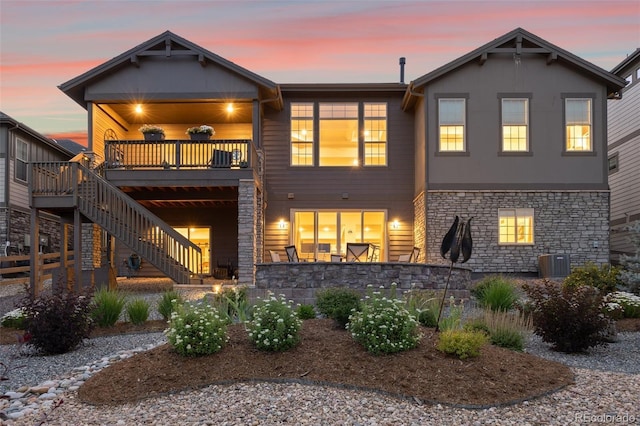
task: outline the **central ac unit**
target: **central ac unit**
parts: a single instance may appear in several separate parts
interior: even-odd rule
[[[539,276],[543,278],[559,278],[566,277],[571,273],[570,254],[547,254],[538,256],[539,270]]]

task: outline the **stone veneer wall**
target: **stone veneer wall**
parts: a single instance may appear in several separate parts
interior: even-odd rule
[[[104,266],[102,263],[103,259],[102,258],[103,249],[102,244],[102,232],[100,227],[92,223],[84,223],[81,225],[82,229],[82,270],[92,270]],[[106,259],[106,247],[105,249],[105,261]]]
[[[455,214],[465,219],[472,217],[473,256],[466,265],[475,272],[508,273],[538,272],[538,256],[544,254],[569,254],[572,267],[584,265],[587,261],[601,264],[609,262],[609,191],[428,191],[427,198],[428,262],[441,263],[446,262],[440,257],[439,250],[442,238],[452,224]],[[534,208],[534,245],[498,245],[498,208]]]
[[[8,208],[0,208],[0,254],[4,254],[5,241],[8,241],[8,222],[9,218],[8,213]]]
[[[341,287],[355,289],[364,293],[368,285],[388,288],[395,282],[399,290],[408,290],[412,288],[437,290],[444,289],[449,271],[449,266],[408,263],[361,263],[303,262],[297,263],[277,262],[257,264],[255,288],[249,288],[249,297],[253,299],[258,296],[265,298],[270,291],[277,295],[283,294],[296,303],[305,304],[315,304],[315,294],[320,289],[331,287]],[[471,281],[471,271],[466,268],[453,267],[451,276],[448,294],[458,298],[468,298]]]
[[[17,254],[18,244],[24,245],[24,236],[31,233],[30,213],[15,209],[10,209],[8,214],[10,226],[9,233],[9,240],[11,244],[10,248],[12,254]],[[45,253],[59,252],[61,243],[60,228],[60,223],[57,218],[47,215],[40,214],[40,234],[49,236],[49,246],[44,249]],[[30,254],[31,247],[24,246],[22,254]],[[36,248],[39,244],[31,242]]]
[[[420,248],[420,253],[418,257],[418,261],[424,261],[425,257],[426,237],[426,220],[425,216],[426,212],[425,203],[425,193],[421,192],[413,201],[414,207],[414,246]]]
[[[257,191],[254,181],[242,179],[239,183],[238,192],[238,276],[238,284],[250,286],[254,285],[256,255],[256,243],[257,221],[258,217],[257,210]]]

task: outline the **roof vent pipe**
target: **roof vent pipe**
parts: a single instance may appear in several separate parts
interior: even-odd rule
[[[400,83],[404,84],[404,67],[406,62],[406,58],[405,57],[401,57],[399,58],[400,72]]]

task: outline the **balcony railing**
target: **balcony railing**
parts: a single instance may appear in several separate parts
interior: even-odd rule
[[[258,155],[251,140],[209,140],[205,141],[175,140],[148,141],[142,140],[118,140],[116,141],[105,141],[105,165],[107,169],[173,168],[178,169],[237,168],[249,168],[256,167],[258,163]]]

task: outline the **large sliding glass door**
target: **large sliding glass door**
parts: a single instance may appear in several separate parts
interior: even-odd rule
[[[386,255],[386,237],[385,233],[386,211],[366,211],[362,210],[332,211],[326,210],[304,211],[297,210],[293,212],[293,242],[297,248],[300,258],[307,260],[330,261],[332,254],[346,255],[346,243],[357,243],[364,242],[369,243],[377,247],[376,260],[384,260]]]

